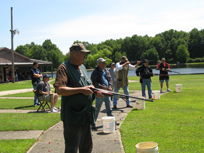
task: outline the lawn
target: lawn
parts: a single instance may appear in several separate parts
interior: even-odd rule
[[[161,96],[161,99],[157,100],[154,100],[154,103],[145,103],[146,107],[144,110],[137,110],[135,107],[128,115],[121,126],[120,130],[122,138],[123,145],[126,153],[130,153],[135,152],[135,146],[137,143],[149,141],[158,142],[159,152],[164,152],[173,153],[177,152],[181,153],[192,152],[198,153],[199,152],[204,152],[204,148],[203,139],[204,135],[203,131],[204,123],[203,115],[204,101],[204,97],[203,93],[204,89],[204,75],[171,75],[170,87],[173,91]],[[152,79],[152,90],[159,90],[158,78],[154,77]],[[175,91],[175,84],[182,84],[182,93],[176,93]],[[133,87],[131,83],[131,88],[141,88],[136,82],[134,87]],[[165,90],[165,84],[164,87]]]
[[[27,80],[25,81],[21,81],[13,83],[8,83],[0,84],[0,91],[13,90],[22,89],[33,88],[32,83],[32,81],[31,80]],[[51,80],[50,78],[50,84],[53,85],[54,81],[53,77]]]
[[[16,140],[0,140],[0,153],[24,153],[32,146],[35,141],[35,139],[27,139],[21,140],[23,139],[20,139]]]
[[[203,139],[204,135],[203,131],[204,123],[203,115],[204,101],[204,95],[202,95],[204,90],[204,75],[172,75],[170,78],[170,88],[172,92],[161,96],[162,99],[156,100],[152,103],[146,102],[146,108],[143,110],[138,110],[135,108],[130,112],[122,124],[120,129],[123,145],[126,153],[130,153],[135,152],[135,145],[140,142],[151,141],[157,142],[159,147],[159,152],[164,152],[173,153],[177,152],[181,153],[192,152],[204,152],[204,148]],[[28,130],[41,129],[45,130],[60,121],[60,114],[48,113],[30,113],[26,114],[10,113],[0,114],[0,123],[5,123],[0,125],[0,131],[17,130]],[[39,107],[33,107],[33,100],[25,99],[26,100],[18,99],[0,99],[0,109],[36,109]],[[14,83],[9,83],[14,86],[7,84],[0,85],[0,91],[8,90],[9,86],[13,89],[33,88],[30,82],[23,81],[25,86],[17,84],[21,82],[13,84]],[[13,140],[8,143],[2,140],[1,139],[0,144],[5,146],[0,148],[0,153],[2,148],[5,150],[5,148],[9,150],[9,152],[15,152],[16,147],[11,147],[10,143],[16,144],[19,146],[19,150],[24,147],[19,145],[24,142],[23,140]],[[152,90],[160,90],[159,79],[158,75],[152,78]],[[139,82],[131,82],[129,85],[129,90],[141,90],[141,86]],[[175,84],[182,84],[182,93],[175,93]],[[129,77],[129,80],[139,80],[139,77]],[[25,145],[29,148],[30,142],[25,141]],[[30,97],[32,93],[27,93],[25,97]],[[58,101],[56,107],[61,105],[60,99]],[[164,83],[164,91],[166,87]],[[10,148],[15,149],[10,151]],[[51,122],[47,122],[49,119]],[[22,92],[20,96],[22,96]]]
[[[34,95],[33,90],[32,92],[28,92],[15,94],[12,94],[0,96],[1,97],[34,97]],[[52,93],[54,93],[54,89],[51,89]],[[60,97],[61,97],[61,95],[57,95]]]
[[[7,131],[26,130],[46,130],[53,125],[60,121],[60,113],[26,113],[28,114],[20,113],[2,113],[0,116],[0,131]]]
[[[33,109],[37,110],[39,106],[39,105],[35,107],[34,108],[34,103],[33,101],[35,100],[31,99],[0,99],[0,109]],[[55,106],[56,108],[61,107],[61,101],[59,98]]]

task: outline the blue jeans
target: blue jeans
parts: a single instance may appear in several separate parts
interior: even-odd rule
[[[34,95],[34,105],[40,104],[39,103],[37,97]],[[34,90],[38,89],[36,88],[38,87],[33,85]]]
[[[141,83],[142,92],[142,96],[145,97],[146,97],[145,90],[145,85],[147,85],[148,92],[149,98],[152,98],[152,92],[151,83],[151,79],[143,79],[143,83]]]
[[[96,109],[96,114],[95,119],[97,120],[99,112],[101,108],[103,101],[105,102],[105,106],[107,111],[107,116],[113,116],[112,113],[111,102],[111,98],[106,96],[103,98],[96,97],[96,105],[95,103]]]
[[[126,87],[123,87],[124,94],[129,95],[129,93],[128,86],[124,86]],[[118,92],[120,88],[116,87],[116,81],[114,81],[114,92]],[[113,97],[113,105],[117,105],[118,98],[117,97]],[[130,105],[130,98],[126,99],[126,104],[129,105]]]
[[[15,77],[15,81],[18,82],[18,75],[16,73]]]

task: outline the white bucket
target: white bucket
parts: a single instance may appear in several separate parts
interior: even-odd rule
[[[182,84],[176,84],[176,92],[182,92]]]
[[[139,153],[159,153],[158,150],[158,144],[154,142],[141,142],[143,143],[138,143],[136,146],[136,152]]]
[[[136,100],[136,106],[138,110],[142,110],[145,109],[145,101],[143,100]]]
[[[105,116],[107,117],[102,117],[103,123],[103,132],[106,133],[115,132],[115,117],[111,116]]]
[[[154,91],[153,92],[153,99],[160,99],[160,91],[158,90]]]

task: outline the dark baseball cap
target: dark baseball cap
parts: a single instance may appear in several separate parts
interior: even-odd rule
[[[81,43],[76,43],[74,44],[70,47],[70,51],[77,50],[75,51],[89,52],[90,52],[90,50],[86,50],[85,46]]]
[[[148,59],[146,59],[145,58],[144,63],[149,63]]]
[[[44,74],[43,76],[43,80],[45,78],[50,78],[50,76],[46,74]]]

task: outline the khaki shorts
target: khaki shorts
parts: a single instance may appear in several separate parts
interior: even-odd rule
[[[43,101],[47,101],[50,102],[51,100],[51,95],[50,94],[48,95],[44,95],[39,97],[39,100]]]

